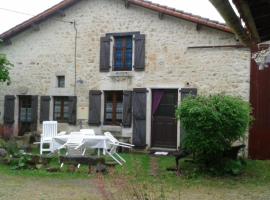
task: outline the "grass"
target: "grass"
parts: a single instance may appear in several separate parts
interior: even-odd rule
[[[206,195],[204,199],[208,199],[210,193],[213,199],[233,199],[227,194],[236,193],[242,194],[238,199],[244,198],[243,195],[250,195],[244,199],[254,199],[262,193],[267,196],[269,194],[264,194],[270,186],[270,161],[259,161],[247,160],[247,165],[243,174],[239,176],[214,177],[204,174],[198,173],[192,163],[183,161],[180,164],[184,175],[179,177],[173,172],[167,171],[166,168],[175,166],[174,157],[154,157],[144,154],[120,154],[126,159],[127,163],[122,166],[116,166],[113,173],[109,173],[103,176],[99,174],[94,173],[87,175],[88,170],[86,166],[82,166],[74,173],[67,172],[68,166],[64,165],[60,172],[50,173],[44,169],[36,170],[24,169],[26,170],[11,170],[10,166],[0,165],[0,176],[10,182],[11,185],[16,183],[16,180],[25,181],[32,187],[42,184],[48,187],[48,182],[52,182],[56,184],[61,184],[63,191],[66,190],[66,187],[75,189],[79,183],[80,188],[76,189],[87,196],[88,189],[87,184],[92,184],[92,188],[104,199],[130,199],[126,196],[139,195],[147,195],[147,199],[180,199],[179,193],[187,199],[197,198],[191,195]],[[55,167],[60,167],[56,157],[51,161],[50,166]],[[2,193],[5,194],[5,185],[2,185]],[[156,173],[152,173],[154,165]],[[141,196],[136,199],[146,199]],[[116,198],[116,194],[123,197]],[[54,198],[52,192],[50,198]],[[73,185],[75,181],[77,185]],[[166,198],[162,198],[165,194]]]
[[[153,183],[159,179],[168,185],[172,186],[177,185],[209,185],[215,187],[225,186],[230,187],[233,185],[243,185],[249,186],[270,184],[270,161],[247,160],[247,165],[242,175],[238,176],[213,177],[205,174],[198,173],[195,169],[192,163],[183,161],[180,164],[184,175],[180,177],[176,177],[175,172],[166,171],[166,167],[175,167],[175,162],[173,157],[156,157],[158,165],[158,171],[156,176],[153,176],[151,172],[151,157],[146,154],[122,154],[127,163],[122,166],[117,165],[115,170],[117,174],[128,177],[137,181]],[[95,175],[85,176],[88,172],[87,166],[82,166],[74,173],[67,172],[69,166],[65,165],[60,172],[47,172],[46,169],[34,170],[30,169],[20,170],[13,170],[8,166],[0,164],[0,173],[1,173],[13,176],[39,177],[46,178],[88,178]],[[58,159],[54,158],[50,163],[50,167],[59,167]],[[110,178],[108,174],[107,178]]]

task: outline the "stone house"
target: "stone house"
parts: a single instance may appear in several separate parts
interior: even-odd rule
[[[240,96],[248,101],[250,88],[250,51],[239,44],[233,33],[226,25],[187,13],[142,0],[66,0],[0,35],[5,45],[0,48],[0,53],[4,53],[14,65],[11,71],[11,85],[0,85],[0,122],[11,128],[14,135],[22,135],[28,131],[40,130],[42,120],[57,120],[59,124],[59,130],[71,131],[89,127],[94,128],[96,132],[111,131],[124,137],[130,137],[137,147],[177,148],[180,144],[183,133],[180,127],[180,122],[176,120],[174,114],[175,108],[187,94],[207,94],[220,92]]]

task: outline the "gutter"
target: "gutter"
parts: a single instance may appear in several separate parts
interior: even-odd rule
[[[250,37],[247,32],[242,25],[241,22],[236,14],[233,9],[231,5],[228,0],[209,0],[212,4],[218,11],[224,19],[226,23],[233,31],[239,38],[241,42],[247,46],[251,47],[252,46],[252,42]]]

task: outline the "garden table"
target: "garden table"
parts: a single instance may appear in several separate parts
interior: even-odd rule
[[[109,148],[110,148],[110,141],[108,137],[104,135],[91,135],[79,134],[75,136],[78,137],[82,137],[83,139],[83,145],[85,148],[98,149],[103,149],[103,153],[105,156],[105,150]],[[59,135],[55,136],[52,138],[53,144],[53,152],[57,151],[59,147],[66,143],[70,137],[74,137],[74,135],[68,134],[64,135]]]

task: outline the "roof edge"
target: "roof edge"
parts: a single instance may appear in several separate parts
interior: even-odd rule
[[[229,33],[232,33],[233,35],[233,32],[226,24],[220,23],[216,21],[205,18],[195,15],[178,10],[174,8],[169,7],[158,4],[156,4],[150,1],[140,0],[127,0],[129,3],[143,7],[157,12],[171,16],[185,20],[202,25],[212,28]]]
[[[165,6],[157,4],[154,3],[150,1],[140,0],[127,0],[127,2],[138,6],[158,12],[167,15],[171,16],[188,21],[202,25],[215,29],[229,33],[233,33],[233,32],[226,24],[220,23],[219,22],[188,13],[181,11]],[[73,5],[78,2],[80,2],[80,0],[64,0],[59,3],[37,15],[23,22],[8,30],[0,35],[0,39],[5,40],[3,41],[7,40],[21,32],[29,28],[34,24],[38,24],[53,15],[57,13],[59,10],[64,9]]]
[[[8,40],[8,39],[25,30],[29,28],[34,24],[38,24],[43,21],[50,17],[50,16],[54,15],[59,11],[63,9],[67,8],[80,1],[81,0],[64,0],[59,3],[51,7],[37,15],[21,23],[6,31],[0,35],[0,39],[4,40]]]

